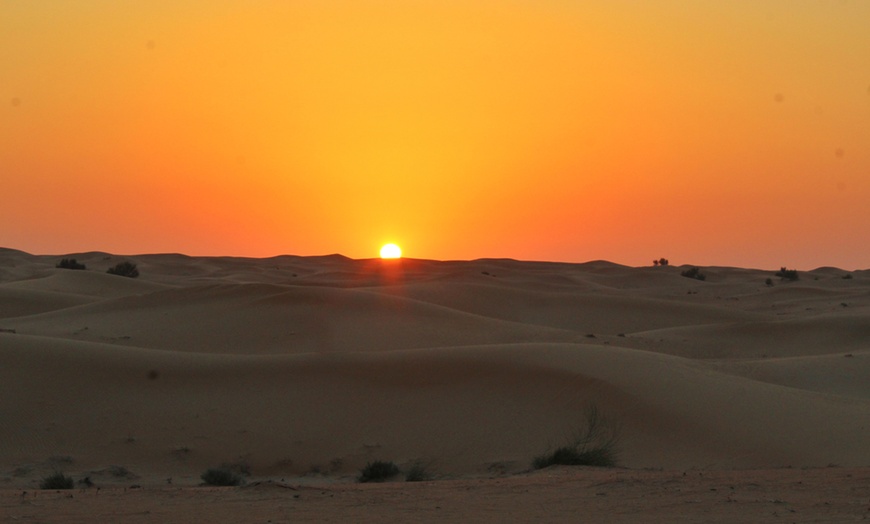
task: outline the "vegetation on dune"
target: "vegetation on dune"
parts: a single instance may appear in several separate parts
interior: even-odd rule
[[[64,257],[56,266],[56,268],[68,269],[77,270],[85,270],[87,265],[78,263],[76,259],[72,258],[68,259]]]
[[[797,270],[791,269],[787,269],[784,265],[780,270],[775,273],[775,276],[777,276],[784,280],[797,281],[799,278]]]
[[[657,260],[653,260],[654,267],[655,266],[668,266],[669,264],[669,260],[665,258],[661,258]]]
[[[418,462],[413,463],[405,474],[405,480],[408,482],[417,482],[430,480],[432,479],[432,475],[426,464],[418,461]]]
[[[700,269],[697,267],[692,267],[680,273],[684,277],[691,278],[703,281],[706,279],[706,275],[700,272]]]
[[[565,445],[561,446],[550,452],[535,458],[532,465],[535,469],[539,469],[554,465],[582,465],[604,467],[612,467],[616,465],[618,458],[618,444],[620,437],[620,430],[619,425],[603,416],[596,406],[591,406],[586,411],[585,423],[574,434]]]
[[[358,481],[362,483],[367,482],[383,482],[397,476],[400,472],[398,466],[392,462],[382,461],[378,461],[370,462],[362,469],[358,478]]]
[[[226,465],[219,466],[221,467],[207,469],[200,477],[205,485],[212,486],[241,486],[244,482],[242,475],[231,467]]]
[[[61,472],[56,472],[43,478],[40,483],[40,489],[49,490],[74,489],[74,482],[73,478],[65,475]]]
[[[116,265],[113,267],[108,269],[107,273],[131,278],[135,278],[139,276],[139,272],[135,264],[126,261]]]

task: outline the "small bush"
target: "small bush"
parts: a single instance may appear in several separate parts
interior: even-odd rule
[[[849,280],[853,278],[852,274],[850,273],[846,273],[842,278],[842,279]]]
[[[200,475],[204,484],[210,486],[241,486],[244,482],[242,476],[228,467],[224,466],[217,468],[210,468]]]
[[[696,267],[693,267],[680,273],[684,277],[691,278],[703,281],[706,279],[706,275],[700,272],[700,269]]]
[[[619,426],[604,417],[594,405],[586,410],[586,420],[584,426],[576,432],[566,445],[558,448],[554,451],[535,458],[532,465],[536,470],[553,465],[583,465],[603,467],[612,467],[616,465],[618,457]]]
[[[659,258],[661,259],[655,260],[653,262],[654,266],[667,266],[670,264],[669,263],[668,259],[664,258]]]
[[[125,261],[107,270],[107,273],[131,278],[135,278],[139,276],[139,272],[135,264]]]
[[[405,474],[405,480],[408,482],[417,482],[431,480],[432,476],[426,465],[420,462],[414,462]]]
[[[60,472],[56,472],[51,475],[44,477],[40,483],[40,489],[49,490],[57,490],[74,489],[74,480]]]
[[[572,445],[558,448],[550,454],[540,456],[535,458],[533,465],[535,469],[539,469],[553,465],[580,465],[604,467],[613,467],[616,463],[616,457],[611,450],[600,447],[582,451]]]
[[[63,258],[56,266],[57,268],[77,270],[86,270],[86,265],[77,262],[75,258],[71,259]]]
[[[799,278],[797,270],[792,269],[790,270],[783,266],[779,271],[774,274],[784,280],[797,281]]]
[[[765,283],[768,287],[772,287],[774,284],[773,280],[771,278],[767,278],[765,281]]]
[[[377,461],[370,462],[361,470],[359,478],[358,477],[359,482],[383,482],[399,474],[399,468],[393,462]]]

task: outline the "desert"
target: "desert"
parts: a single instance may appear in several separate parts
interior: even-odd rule
[[[94,252],[59,256],[0,250],[0,357],[2,361],[0,514],[14,522],[115,521],[327,521],[572,520],[583,517],[599,521],[752,521],[776,514],[791,519],[857,520],[870,517],[870,274],[827,267],[798,272],[795,280],[775,276],[777,269],[699,267],[704,279],[688,277],[691,266],[630,267],[602,261],[575,264],[494,259],[463,261],[352,259],[341,256],[252,258],[195,257],[173,254],[123,256]],[[583,430],[590,408],[618,433],[615,467],[567,466],[532,467],[532,462]],[[358,484],[361,469],[374,461],[390,461],[403,471],[424,468],[423,482],[405,482],[401,473],[383,484]],[[243,487],[202,487],[204,470],[231,464],[244,474]],[[39,490],[41,480],[58,471],[76,480],[73,491]],[[140,274],[132,279],[106,272],[120,262],[134,262]],[[56,267],[66,257],[75,257],[84,271]]]

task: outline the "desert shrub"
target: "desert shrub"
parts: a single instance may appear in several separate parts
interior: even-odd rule
[[[664,258],[659,258],[661,259],[655,260],[653,262],[654,266],[665,266],[669,265],[669,263],[668,259]]]
[[[591,406],[586,411],[585,423],[573,435],[566,444],[546,454],[535,457],[532,465],[536,470],[553,465],[583,465],[603,467],[612,467],[616,465],[618,458],[618,444],[620,436],[620,428],[617,424],[603,416],[596,406]]]
[[[706,275],[700,272],[700,269],[696,267],[692,267],[680,273],[684,277],[691,278],[703,281],[706,279]]]
[[[76,259],[72,258],[72,259],[63,258],[56,266],[57,268],[77,270],[85,270],[87,265],[78,263]]]
[[[797,281],[799,278],[797,270],[791,269],[787,269],[784,265],[779,271],[775,273],[775,276],[781,277],[783,280]]]
[[[842,278],[842,279],[849,280],[853,278],[852,274],[850,273],[846,273]]]
[[[139,276],[139,272],[135,264],[125,261],[126,262],[119,263],[113,267],[108,269],[107,273],[117,275],[123,276],[131,278],[135,278]]]
[[[210,486],[239,486],[243,484],[244,480],[241,475],[229,467],[225,466],[223,466],[216,468],[210,468],[200,475],[204,484]]]
[[[61,472],[56,472],[43,478],[40,483],[40,489],[49,490],[74,489],[74,480],[70,477],[66,476]]]
[[[433,477],[426,465],[420,462],[414,462],[405,474],[405,480],[408,482],[417,482],[429,480]]]
[[[399,474],[399,468],[393,462],[379,461],[373,461],[375,462],[370,462],[361,470],[359,478],[358,477],[359,482],[383,482]]]
[[[558,448],[549,454],[539,456],[535,458],[533,465],[536,469],[539,469],[553,465],[580,465],[604,467],[613,467],[616,463],[616,456],[608,449],[601,447],[597,447],[582,451],[572,445]]]
[[[767,278],[765,281],[765,283],[768,287],[772,287],[774,284],[773,280],[771,278]]]
[[[94,485],[93,481],[91,479],[89,475],[78,481],[78,484],[87,488],[93,487]]]

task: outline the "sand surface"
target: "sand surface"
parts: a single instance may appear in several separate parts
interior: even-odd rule
[[[185,521],[184,513],[214,502],[216,522],[242,508],[263,508],[252,521],[354,520],[354,510],[406,521],[428,521],[525,515],[528,520],[558,520],[587,511],[591,519],[632,521],[656,507],[662,523],[677,515],[748,516],[789,513],[790,522],[811,515],[835,521],[867,517],[870,444],[870,272],[824,268],[800,273],[800,281],[785,281],[764,270],[704,267],[705,281],[682,277],[683,267],[632,268],[605,262],[574,264],[488,260],[444,262],[419,260],[353,260],[338,256],[253,259],[147,255],[123,257],[102,253],[41,256],[0,248],[0,515],[44,523],[51,515],[120,516],[126,521]],[[529,473],[531,461],[582,428],[588,406],[595,406],[620,432],[619,469],[553,468]],[[358,470],[371,460],[391,460],[403,468],[424,463],[434,482],[355,485]],[[224,463],[243,464],[250,472],[247,488],[197,488],[203,470]],[[55,470],[95,483],[91,489],[57,493],[37,490],[40,479]],[[133,280],[104,272],[122,259],[136,263],[142,275]],[[67,256],[87,265],[83,272],[54,267]],[[817,506],[801,492],[814,481]]]

